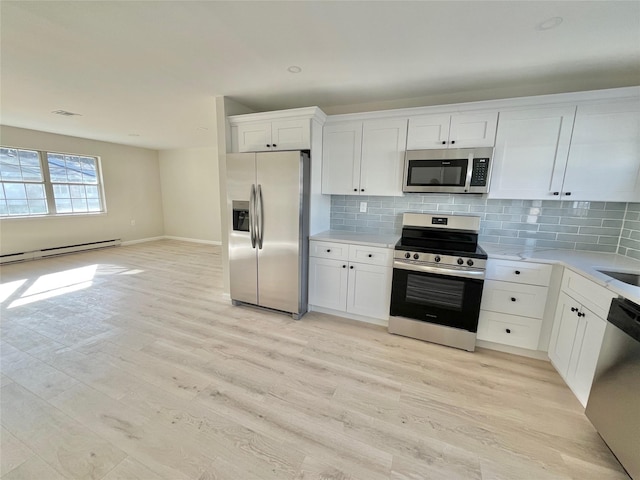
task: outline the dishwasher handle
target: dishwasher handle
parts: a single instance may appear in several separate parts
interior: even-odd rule
[[[640,306],[630,300],[620,297],[612,300],[607,320],[607,322],[615,326],[640,343]]]

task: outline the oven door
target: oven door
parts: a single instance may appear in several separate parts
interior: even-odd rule
[[[425,265],[405,264],[394,262],[390,314],[465,330],[472,332],[477,332],[478,319],[484,280],[484,271],[465,271]]]

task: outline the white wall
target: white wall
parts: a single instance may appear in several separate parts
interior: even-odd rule
[[[159,151],[160,174],[162,189],[162,200],[164,215],[164,235],[214,243],[221,243],[221,229],[218,154],[217,148],[194,148]]]
[[[6,254],[118,238],[124,241],[129,241],[162,236],[164,232],[158,151],[152,150],[5,126],[0,126],[0,144],[7,146],[100,156],[102,169],[107,210],[107,214],[13,219],[0,219],[0,254]],[[135,226],[130,225],[131,220],[135,220]]]

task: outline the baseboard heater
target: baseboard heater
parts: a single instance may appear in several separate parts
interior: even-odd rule
[[[107,240],[80,244],[49,248],[39,250],[2,255],[0,255],[0,264],[4,264],[23,261],[31,260],[65,254],[88,250],[105,248],[117,246],[121,244],[121,239],[110,239],[112,240]]]

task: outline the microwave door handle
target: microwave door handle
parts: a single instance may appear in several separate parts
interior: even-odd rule
[[[473,163],[474,157],[473,152],[468,155],[467,169],[465,183],[464,187],[464,191],[467,192],[470,188],[471,181],[473,169]]]

